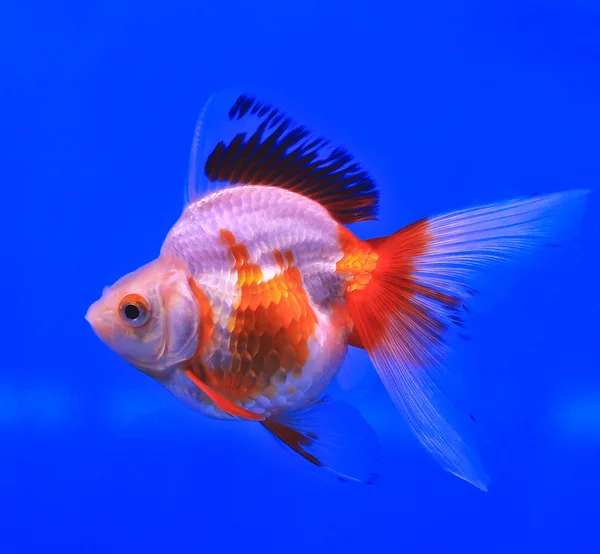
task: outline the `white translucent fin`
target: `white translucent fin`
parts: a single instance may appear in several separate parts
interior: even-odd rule
[[[585,207],[586,191],[570,191],[493,204],[459,211],[417,222],[377,244],[378,265],[366,290],[348,294],[348,306],[361,339],[392,399],[421,443],[446,470],[483,490],[487,489],[488,479],[472,439],[474,422],[468,412],[457,407],[444,385],[449,353],[448,340],[453,331],[462,328],[465,303],[475,292],[471,286],[477,277],[486,276],[493,265],[519,260],[526,261],[539,248],[563,243],[576,229]]]
[[[377,477],[380,449],[379,441],[376,434],[357,409],[343,402],[323,399],[303,410],[295,412],[287,412],[262,423],[273,435],[294,451],[316,466],[328,471],[340,481],[372,484]]]

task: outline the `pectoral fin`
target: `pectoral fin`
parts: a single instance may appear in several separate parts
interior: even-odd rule
[[[264,416],[255,413],[242,407],[237,405],[217,391],[210,387],[194,374],[190,368],[185,371],[186,376],[212,400],[214,404],[227,413],[231,415],[245,420],[254,421],[264,421]]]

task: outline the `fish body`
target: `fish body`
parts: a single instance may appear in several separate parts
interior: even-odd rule
[[[372,483],[378,474],[379,444],[377,436],[358,410],[341,401],[333,401],[323,394],[341,369],[349,346],[365,349],[391,398],[420,443],[444,469],[485,491],[488,480],[471,437],[475,419],[446,396],[444,383],[451,336],[462,331],[475,280],[499,265],[530,259],[536,251],[569,239],[583,213],[587,191],[576,190],[514,199],[423,218],[386,237],[360,240],[345,225],[375,219],[380,198],[374,181],[349,154],[296,123],[282,111],[249,96],[225,94],[214,96],[203,109],[194,137],[183,212],[166,237],[157,259],[113,283],[90,307],[86,316],[98,336],[124,359],[165,386],[178,399],[200,413],[213,418],[254,421],[314,465],[343,481]]]
[[[196,375],[245,409],[267,418],[285,410],[302,408],[322,393],[338,371],[346,355],[348,337],[353,328],[345,304],[345,287],[357,270],[343,266],[344,253],[340,240],[342,228],[322,205],[306,197],[284,189],[257,186],[229,187],[189,204],[166,238],[160,255],[187,262],[199,305],[206,306],[203,322],[209,321],[210,333],[200,330],[201,339],[191,367]],[[210,417],[230,419],[232,415],[221,409],[195,385],[181,377],[181,368],[163,382],[175,395]]]

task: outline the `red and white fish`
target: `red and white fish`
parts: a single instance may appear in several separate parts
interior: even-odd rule
[[[392,399],[421,443],[446,470],[484,490],[488,480],[475,451],[466,439],[472,420],[444,395],[438,382],[448,353],[447,338],[453,326],[461,324],[465,301],[474,293],[468,284],[488,266],[525,257],[546,243],[556,243],[582,214],[587,191],[571,191],[518,199],[467,209],[418,221],[390,236],[362,241],[344,225],[376,218],[379,196],[373,180],[345,150],[334,147],[271,106],[244,95],[219,94],[207,103],[197,126],[192,149],[185,209],[165,239],[159,257],[116,282],[90,307],[86,317],[97,335],[124,359],[159,382],[184,403],[208,417],[257,421],[305,459],[345,480],[373,482],[378,437],[356,409],[343,402],[329,400],[322,395],[342,367],[349,345],[365,349]]]

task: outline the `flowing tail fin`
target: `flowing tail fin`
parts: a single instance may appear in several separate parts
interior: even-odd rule
[[[447,341],[449,331],[453,326],[462,324],[461,312],[466,309],[463,303],[474,293],[470,285],[479,274],[490,266],[526,258],[540,246],[559,243],[571,233],[584,210],[587,191],[570,191],[519,199],[454,212],[414,223],[386,238],[376,239],[370,243],[378,258],[365,286],[347,292],[348,309],[356,327],[354,344],[365,348],[392,399],[422,444],[446,470],[486,491],[488,479],[478,458],[478,454],[468,441],[469,429],[473,422],[467,413],[461,413],[443,391],[442,383],[443,371],[449,352]]]

